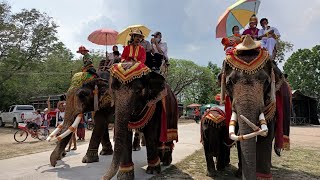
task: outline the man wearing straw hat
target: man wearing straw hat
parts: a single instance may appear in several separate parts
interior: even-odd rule
[[[90,54],[89,55],[89,50],[87,50],[84,46],[80,46],[78,51],[76,52],[82,54],[83,56],[83,65],[84,63],[82,70],[82,72],[87,72],[91,74],[96,75],[96,71],[93,65],[92,58]]]
[[[121,58],[121,62],[132,61],[138,61],[142,63],[145,63],[146,59],[146,52],[144,48],[140,45],[141,40],[144,38],[143,32],[139,30],[135,30],[130,33],[131,39],[131,44],[130,44],[124,48]]]

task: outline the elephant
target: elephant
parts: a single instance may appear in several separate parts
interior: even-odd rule
[[[114,113],[114,107],[111,107],[110,97],[108,93],[108,82],[104,79],[108,78],[108,73],[100,73],[100,78],[94,77],[88,73],[84,72],[79,72],[81,73],[77,73],[73,76],[71,85],[66,95],[66,102],[65,119],[62,125],[57,128],[49,137],[48,140],[52,139],[60,131],[65,132],[58,136],[57,135],[58,142],[56,147],[53,151],[50,156],[50,162],[52,166],[56,166],[57,160],[60,160],[65,154],[64,150],[69,141],[71,137],[71,131],[75,131],[77,127],[76,123],[77,119],[82,113],[87,112],[94,111],[95,124],[94,127],[87,152],[86,153],[82,160],[83,163],[90,163],[99,161],[98,150],[100,143],[102,144],[102,150],[100,151],[100,155],[109,155],[113,154],[112,146],[109,138],[108,125]],[[94,90],[97,90],[98,100],[97,104],[99,109],[95,111],[94,106]]]
[[[230,162],[230,147],[227,146],[228,142],[228,130],[226,126],[225,118],[225,114],[223,110],[217,107],[213,107],[209,111],[205,113],[201,120],[201,141],[203,145],[207,167],[207,176],[212,177],[216,175],[216,169],[219,171],[223,170]],[[216,157],[217,161],[217,168],[215,168],[215,164],[213,158]]]
[[[178,105],[176,97],[166,82],[164,77],[156,72],[151,71],[146,65],[138,62],[126,62],[115,65],[111,68],[110,87],[110,94],[115,107],[115,119],[114,152],[111,164],[107,172],[104,174],[103,179],[110,179],[116,175],[118,179],[134,179],[134,165],[132,161],[132,129],[138,129],[144,133],[146,145],[148,166],[145,173],[149,174],[160,173],[161,171],[160,163],[166,166],[171,164],[172,160],[172,153],[174,144],[173,141],[178,141],[177,127],[178,117]]]
[[[242,169],[242,179],[272,179],[272,175],[270,171],[271,165],[272,142],[275,134],[276,114],[276,93],[280,88],[284,82],[284,76],[278,68],[274,61],[270,60],[269,55],[266,50],[257,48],[236,49],[232,53],[228,54],[224,62],[219,79],[221,83],[221,98],[226,94],[230,101],[230,106],[232,113],[229,128],[229,135],[232,140],[240,141]],[[254,42],[250,36],[245,36],[241,45],[246,46],[259,43]],[[235,127],[237,123],[239,127],[239,136],[235,134]]]

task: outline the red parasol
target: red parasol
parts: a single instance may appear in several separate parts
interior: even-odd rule
[[[88,40],[93,43],[100,45],[106,45],[104,46],[111,45],[115,45],[116,43],[118,32],[112,29],[109,29],[105,28],[103,29],[99,29],[93,32],[88,36]]]

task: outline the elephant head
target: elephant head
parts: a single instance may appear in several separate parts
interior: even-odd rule
[[[128,148],[126,147],[130,145],[126,143],[129,135],[128,128],[129,121],[131,122],[135,122],[139,120],[139,116],[146,108],[150,103],[154,102],[158,99],[160,94],[165,90],[165,79],[160,74],[153,72],[143,64],[137,63],[132,63],[128,62],[130,63],[125,63],[114,65],[111,70],[110,85],[110,89],[112,100],[115,106],[115,133],[114,138],[115,142],[114,151],[112,162],[109,171],[105,174],[104,179],[110,179],[117,173],[123,153],[127,153]],[[130,151],[131,154],[131,148]]]
[[[267,51],[253,48],[248,50],[235,50],[233,54],[229,54],[224,61],[222,71],[219,80],[221,82],[222,96],[223,98],[225,94],[229,96],[232,104],[232,114],[229,128],[230,138],[237,141],[241,141],[242,155],[242,163],[243,177],[250,179],[256,179],[256,139],[254,137],[258,135],[267,136],[268,129],[266,124],[268,119],[273,118],[275,109],[275,93],[277,89],[279,89],[283,81],[283,75],[274,62],[270,60]],[[239,125],[240,136],[234,135],[234,128],[237,121]],[[242,44],[259,43],[253,41],[248,35]],[[263,113],[267,110],[266,109],[270,110],[268,115]],[[256,125],[261,125],[260,128]]]
[[[108,82],[104,79],[95,77],[90,75],[91,74],[81,72],[74,75],[72,79],[71,85],[66,95],[66,100],[65,117],[62,125],[59,125],[50,135],[47,140],[49,141],[55,137],[59,142],[50,157],[50,161],[52,166],[56,166],[56,161],[60,159],[65,147],[69,141],[71,133],[75,131],[82,117],[83,113],[97,110],[99,108],[111,107],[111,101],[108,91]],[[60,131],[64,132],[58,136],[57,135]]]

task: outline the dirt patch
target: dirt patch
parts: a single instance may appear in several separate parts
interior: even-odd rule
[[[14,134],[17,130],[18,129],[6,128],[0,128],[0,160],[5,159],[31,154],[47,151],[55,149],[56,143],[54,142],[41,141],[37,139],[33,138],[29,135],[25,142],[21,143],[17,143],[14,139]],[[86,130],[86,135],[85,137],[86,141],[77,141],[77,145],[86,144],[90,140],[92,131]],[[51,132],[55,129],[50,129],[50,133]]]
[[[320,153],[314,150],[304,149],[294,149],[290,151],[284,152],[280,158],[273,153],[273,158],[272,163],[273,165],[272,170],[273,178],[281,180],[302,179],[319,179],[320,175],[320,166],[318,166],[318,162],[320,162]],[[212,178],[206,176],[206,165],[204,153],[203,149],[197,151],[193,154],[181,162],[171,167],[163,172],[159,175],[152,178],[150,180],[171,179],[190,179],[209,180],[213,179],[218,180],[223,179],[227,180],[238,179],[234,175],[237,169],[237,164],[238,162],[236,148],[232,148],[231,155],[231,165],[225,169],[225,171],[218,172],[216,177]]]
[[[282,152],[282,156],[278,157],[273,152],[272,162],[273,166],[272,169],[273,178],[281,180],[302,179],[320,179],[320,167],[317,162],[320,162],[320,151],[319,153],[320,144],[319,140],[320,134],[320,126],[309,126],[301,127],[295,126],[297,127],[291,127],[290,139],[291,143],[291,150]],[[216,177],[212,178],[206,176],[206,163],[203,149],[197,151],[179,163],[176,164],[167,169],[159,175],[152,178],[152,180],[171,179],[190,179],[209,180],[214,179],[218,180],[227,179],[225,180],[237,179],[234,175],[238,166],[238,161],[236,148],[232,148],[230,157],[231,161],[230,166],[221,172],[218,172]]]
[[[5,159],[31,154],[47,151],[53,150],[57,144],[53,142],[41,141],[37,139],[33,139],[33,138],[29,136],[25,142],[21,143],[17,143],[14,139],[14,133],[18,130],[11,127],[2,127],[4,128],[0,128],[0,160]],[[89,142],[91,135],[92,131],[86,130],[86,135],[85,137],[86,141],[77,141],[77,145],[85,144]],[[195,123],[193,120],[189,119],[179,119],[178,123],[180,124],[184,124]],[[113,124],[110,124],[109,128],[110,138],[114,137],[113,136]],[[50,132],[51,132],[55,129],[54,128],[50,128]]]

